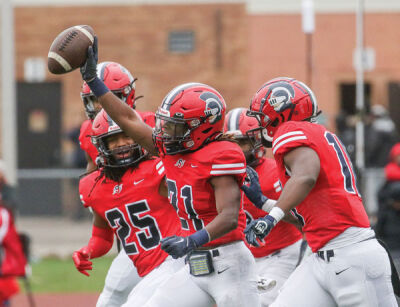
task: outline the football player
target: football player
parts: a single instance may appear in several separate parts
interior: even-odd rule
[[[284,284],[276,300],[271,306],[325,307],[330,306],[397,306],[391,281],[391,267],[387,253],[375,238],[356,185],[356,180],[352,166],[342,144],[336,135],[314,122],[319,113],[316,99],[312,91],[302,82],[288,78],[276,78],[264,84],[256,93],[252,99],[248,115],[253,116],[258,120],[264,142],[272,145],[272,151],[276,161],[280,180],[284,186],[278,201],[267,215],[251,222],[245,230],[246,238],[251,245],[258,245],[257,240],[265,238],[286,213],[292,209],[302,223],[306,239],[314,254],[306,258]]]
[[[156,114],[156,126],[154,131],[142,122],[136,112],[124,104],[115,96],[96,75],[97,49],[97,37],[93,46],[88,48],[88,58],[81,71],[83,77],[104,108],[123,130],[151,153],[159,155],[165,168],[170,202],[176,209],[182,224],[182,234],[163,238],[161,247],[174,258],[186,257],[186,266],[171,277],[163,287],[158,288],[154,295],[144,306],[194,306],[211,306],[216,303],[219,307],[230,306],[260,306],[256,277],[254,258],[243,241],[243,232],[245,225],[245,215],[241,205],[240,187],[244,180],[246,168],[244,155],[238,145],[225,139],[222,135],[226,106],[223,97],[213,88],[207,85],[198,83],[187,83],[176,87],[167,94]]]
[[[128,70],[118,62],[105,62],[99,63],[97,68],[98,76],[107,86],[113,93],[132,108],[136,109],[136,102],[137,98],[135,96],[136,84],[136,80]],[[87,169],[88,172],[93,171],[96,167],[96,160],[98,153],[95,147],[91,142],[92,130],[92,124],[96,114],[102,109],[101,105],[97,100],[96,96],[94,96],[86,82],[83,82],[81,93],[81,97],[84,107],[88,119],[82,123],[80,131],[79,141],[82,149],[85,153],[88,162]],[[152,127],[154,127],[155,123],[154,112],[138,112],[144,121],[146,123]]]
[[[126,299],[133,287],[141,280],[130,260],[122,249],[112,263],[106,277],[104,288],[97,303],[97,307],[106,307],[120,306]],[[132,108],[136,109],[136,80],[128,70],[119,63],[107,61],[98,64],[97,69],[98,75],[113,93]],[[96,161],[98,154],[96,147],[91,143],[92,129],[92,123],[97,113],[101,110],[101,106],[85,81],[82,86],[81,96],[88,119],[82,124],[79,139],[82,150],[84,150],[88,162],[87,167],[87,172],[91,172],[97,168]],[[155,118],[153,112],[138,112],[144,121],[153,128],[155,124]]]
[[[252,130],[259,127],[256,119],[246,115],[247,109],[243,108],[236,108],[227,113],[224,128],[224,132],[232,135],[239,144],[246,158],[251,185],[250,187],[244,186],[242,188],[245,193],[250,189],[250,193],[256,188],[265,196],[250,200],[244,195],[244,208],[246,215],[248,224],[255,219],[265,216],[266,211],[270,211],[275,203],[275,200],[279,198],[281,187],[278,177],[275,160],[264,157],[265,150],[261,143],[257,141],[261,138],[260,131],[257,129],[253,134]],[[274,301],[278,294],[278,291],[296,267],[299,261],[302,238],[301,232],[293,225],[286,222],[281,222],[274,228],[266,239],[263,245],[258,247],[248,246],[256,261],[257,272],[261,279],[259,283],[261,290],[265,287],[267,291],[260,291],[260,297],[262,306],[268,306]]]
[[[88,245],[73,253],[73,259],[76,267],[82,274],[89,275],[86,271],[92,269],[91,259],[99,257],[107,253],[112,246],[114,233],[118,237],[125,252],[136,267],[139,275],[143,278],[130,294],[134,302],[129,302],[129,306],[142,306],[155,289],[170,275],[183,265],[183,262],[176,262],[165,252],[161,250],[160,239],[180,233],[181,229],[180,222],[173,207],[168,202],[164,168],[162,162],[158,159],[149,157],[144,150],[129,137],[128,138],[102,109],[96,117],[93,124],[93,142],[98,149],[101,168],[87,175],[80,180],[80,195],[83,205],[92,209],[94,216],[92,236]],[[108,306],[121,306],[126,298],[125,293],[119,293],[117,286],[112,298],[108,298]],[[128,267],[127,272],[133,271]],[[120,298],[117,294],[124,294]],[[124,280],[119,278],[120,282]]]

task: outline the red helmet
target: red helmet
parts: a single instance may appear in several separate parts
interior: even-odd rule
[[[130,72],[123,66],[115,62],[102,62],[97,65],[97,75],[114,94],[133,108],[135,107],[135,80],[132,76]],[[94,96],[86,82],[84,82],[82,86],[81,97],[84,104],[85,110],[87,115],[90,119],[94,119],[97,113],[92,103],[98,99]]]
[[[220,93],[213,88],[207,85],[199,83],[187,83],[175,87],[164,99],[156,114],[156,126],[153,132],[153,138],[159,151],[165,154],[173,154],[190,151],[194,151],[221,135],[225,116],[226,105],[224,100]]]
[[[319,113],[316,99],[310,88],[300,81],[290,78],[282,77],[271,80],[264,84],[256,93],[252,98],[248,115],[257,118],[262,132],[263,141],[271,142],[275,132],[279,125],[287,121],[313,121]]]
[[[261,135],[258,124],[257,119],[253,117],[247,116],[247,109],[243,108],[235,108],[227,113],[226,118],[224,125],[224,133],[231,134],[240,142],[242,140],[248,140],[252,143],[252,148],[249,152],[245,152],[246,161],[248,165],[254,166],[258,164],[260,160],[265,154],[265,149],[261,143]]]
[[[124,132],[119,127],[103,109],[96,116],[92,125],[93,135],[91,138],[92,142],[99,152],[100,165],[110,167],[122,167],[135,164],[145,157],[146,153],[139,144],[134,143],[130,145],[124,146],[111,150],[108,148],[107,137]],[[120,157],[122,153],[123,158],[117,158],[117,154]]]

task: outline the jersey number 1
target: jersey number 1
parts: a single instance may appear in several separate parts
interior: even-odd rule
[[[193,226],[196,231],[201,229],[205,226],[202,220],[198,218],[197,212],[195,210],[193,206],[193,202],[192,187],[189,185],[184,185],[180,190],[180,196],[183,200],[187,217],[192,221]],[[167,179],[167,184],[170,202],[173,206],[179,215],[178,200],[178,189],[175,181]],[[181,217],[180,217],[182,229],[189,230],[189,226],[187,220]]]
[[[359,195],[356,187],[355,180],[355,175],[349,158],[343,146],[340,142],[335,135],[329,132],[325,132],[325,137],[327,140],[329,145],[331,145],[334,149],[338,158],[338,160],[341,166],[341,171],[344,178],[344,189],[349,193]]]

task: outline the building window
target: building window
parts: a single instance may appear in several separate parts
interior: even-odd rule
[[[169,52],[174,53],[190,53],[194,51],[194,46],[195,36],[193,31],[171,31],[170,33],[169,31],[168,44],[168,48]]]
[[[342,111],[349,115],[353,115],[357,113],[356,106],[356,83],[351,82],[347,83],[344,82],[339,84],[340,102],[340,107]],[[371,84],[366,82],[364,86],[365,108],[365,110],[368,114],[370,110],[371,92]]]

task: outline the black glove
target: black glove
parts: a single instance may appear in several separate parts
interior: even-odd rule
[[[252,245],[257,247],[261,245],[257,242],[257,238],[261,240],[263,240],[269,233],[276,224],[276,220],[271,216],[269,215],[265,215],[267,216],[252,221],[249,223],[244,231],[247,242]]]
[[[88,47],[88,53],[87,58],[85,63],[81,68],[80,66],[80,70],[82,77],[82,79],[87,82],[93,80],[97,75],[98,50],[97,36],[95,36],[94,39],[93,45]]]
[[[175,259],[182,257],[196,248],[197,246],[195,242],[190,236],[186,237],[176,236],[171,236],[161,240],[161,249],[168,253],[169,254]]]
[[[262,209],[263,204],[269,199],[264,195],[262,193],[257,172],[251,167],[247,165],[246,169],[247,175],[250,181],[250,185],[249,186],[243,185],[241,188],[244,192],[247,197],[257,208]]]

